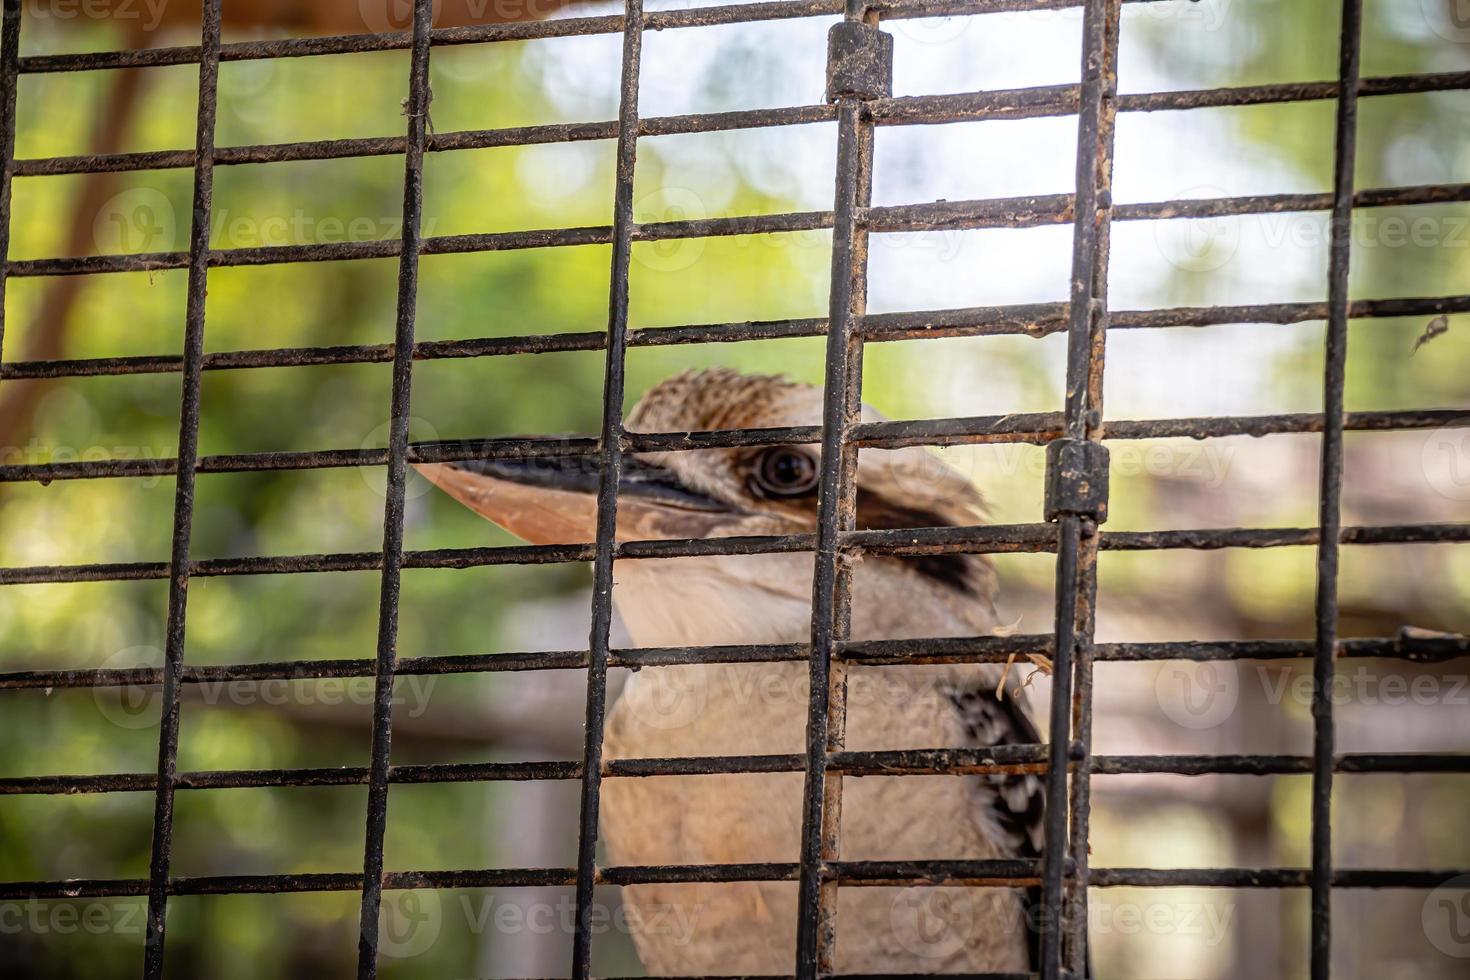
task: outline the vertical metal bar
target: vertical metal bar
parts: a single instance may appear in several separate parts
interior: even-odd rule
[[[1327,980],[1331,972],[1331,888],[1332,866],[1331,806],[1335,745],[1332,693],[1335,676],[1343,466],[1344,396],[1347,351],[1348,291],[1357,126],[1357,98],[1360,70],[1362,0],[1343,0],[1342,8],[1328,294],[1323,433],[1321,450],[1319,536],[1315,609],[1316,639],[1312,709],[1314,724],[1311,857],[1311,974],[1314,980]]]
[[[824,390],[819,509],[814,559],[808,717],[799,882],[796,976],[806,978],[835,974],[837,882],[828,878],[827,864],[840,858],[842,775],[828,772],[828,753],[842,750],[845,740],[846,706],[846,667],[832,661],[836,646],[850,634],[851,565],[839,547],[840,535],[855,526],[855,480],[858,452],[850,434],[860,415],[863,347],[856,327],[866,311],[868,232],[860,213],[870,204],[873,149],[873,119],[859,99],[838,99],[838,144]],[[861,0],[849,0],[845,19],[877,25],[877,16]]]
[[[1078,875],[1071,893],[1074,903],[1085,901],[1085,884],[1080,877],[1085,866],[1088,797],[1080,787],[1088,778],[1087,761],[1091,729],[1091,646],[1096,583],[1097,535],[1094,520],[1066,513],[1059,518],[1055,597],[1055,648],[1050,714],[1041,929],[1041,975],[1049,980],[1060,976],[1063,966],[1063,939],[1069,932],[1065,882],[1069,853]],[[1118,0],[1089,0],[1085,5],[1076,168],[1076,201],[1070,297],[1064,421],[1066,438],[1095,439],[1100,436],[1108,237],[1119,5]],[[1072,908],[1072,969],[1086,960],[1085,911]],[[1081,767],[1078,795],[1069,797],[1069,764]],[[1079,739],[1074,746],[1072,737],[1074,723]],[[1073,819],[1069,840],[1069,808]]]
[[[1049,732],[1048,772],[1046,783],[1047,803],[1044,821],[1043,896],[1041,915],[1041,976],[1047,980],[1059,978],[1062,962],[1062,938],[1064,930],[1063,882],[1067,861],[1067,769],[1070,759],[1070,733],[1074,652],[1076,641],[1076,615],[1081,519],[1074,515],[1063,515],[1059,520],[1054,612],[1056,643],[1053,661]]]
[[[1084,13],[1084,57],[1078,131],[1077,224],[1091,223],[1091,241],[1074,236],[1074,283],[1084,274],[1088,279],[1085,436],[1092,440],[1101,439],[1106,332],[1108,324],[1107,295],[1112,207],[1112,183],[1121,0],[1089,3]],[[1093,640],[1096,616],[1098,540],[1095,527],[1083,529],[1078,558],[1079,581],[1075,612],[1075,684],[1072,715],[1073,735],[1070,814],[1070,848],[1074,877],[1067,897],[1065,962],[1074,976],[1086,976],[1089,968],[1088,906],[1093,670]],[[1090,249],[1090,257],[1080,253],[1084,245]]]
[[[378,626],[371,759],[368,787],[357,975],[365,980],[376,976],[385,835],[391,755],[392,714],[403,547],[405,495],[423,196],[423,159],[430,97],[429,66],[433,0],[415,0],[410,59],[401,244],[398,279],[383,541],[383,555]]]
[[[184,658],[190,550],[201,405],[201,383],[212,206],[212,183],[221,29],[221,0],[208,0],[203,4],[197,104],[196,141],[182,375],[179,442],[171,549],[156,793],[151,845],[144,975],[150,979],[162,976],[180,716],[180,675]]]
[[[613,241],[599,461],[594,577],[586,700],[584,764],[580,803],[572,977],[585,979],[590,973],[603,746],[612,609],[613,569],[618,493],[622,470],[623,408],[628,321],[630,264],[634,226],[633,198],[639,116],[638,103],[643,21],[642,0],[625,0],[613,225]]]
[[[22,16],[22,0],[3,0],[3,24],[0,28],[0,155],[0,209],[0,359],[3,359],[6,284],[8,280],[8,255],[10,232],[12,177],[17,111],[17,94],[19,46]]]

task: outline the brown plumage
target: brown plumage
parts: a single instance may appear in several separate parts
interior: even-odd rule
[[[606,756],[616,758],[799,753],[804,750],[808,666],[801,662],[647,667],[631,676],[607,718]],[[801,773],[609,778],[603,788],[602,833],[610,860],[618,865],[795,862],[799,856]],[[618,561],[613,600],[634,642],[642,647],[807,642],[811,624],[812,557],[809,553]],[[619,498],[619,538],[791,534],[815,527],[817,448],[806,446],[651,453],[629,460]],[[1040,843],[1041,786],[1035,776],[852,777],[845,781],[841,857],[847,861],[1035,857]],[[838,893],[837,965],[840,972],[1024,972],[1031,968],[1033,932],[1026,928],[1027,893],[1021,889],[845,888]],[[792,882],[636,885],[623,890],[643,964],[652,974],[790,973],[794,967],[797,886]],[[1038,740],[1019,692],[997,699],[999,668],[913,665],[848,669],[847,749],[872,750],[988,745]],[[978,555],[934,559],[870,558],[856,563],[852,577],[852,637],[857,640],[982,635],[996,631],[993,568]],[[803,425],[821,422],[820,391],[779,378],[708,371],[680,375],[652,389],[628,417],[629,430],[659,432]],[[489,462],[422,469],[448,491],[528,540],[588,540],[594,516],[586,474],[518,476],[514,464]],[[983,517],[980,497],[969,481],[922,448],[861,452],[857,474],[858,525],[875,528],[977,524]]]

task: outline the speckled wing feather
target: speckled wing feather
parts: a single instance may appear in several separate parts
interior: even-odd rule
[[[1041,855],[1044,839],[1045,788],[1041,777],[1033,774],[993,774],[974,777],[977,806],[976,818],[985,833],[999,841],[1003,850],[1016,858],[1036,858]],[[998,697],[991,685],[971,684],[948,692],[971,745],[982,748],[1003,745],[1040,743],[1040,737],[1023,704],[1013,696]],[[1042,889],[1032,886],[1025,890],[1024,903],[1033,971],[1039,969],[1039,915]]]

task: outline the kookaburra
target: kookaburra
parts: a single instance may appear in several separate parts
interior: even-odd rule
[[[646,667],[630,676],[606,720],[607,759],[801,753],[807,720],[806,662]],[[799,858],[802,773],[607,778],[602,790],[601,834],[612,862],[622,865],[794,862]],[[810,532],[816,527],[819,460],[815,446],[653,452],[625,458],[617,508],[618,540],[692,538]],[[811,628],[811,553],[616,561],[614,604],[635,645],[663,647],[808,642]],[[840,845],[843,860],[1035,858],[1042,845],[1043,788],[1037,775],[851,776],[844,783]],[[850,887],[839,890],[836,926],[838,972],[1029,972],[1035,961],[1034,889],[927,887]],[[780,974],[794,971],[798,889],[794,882],[636,885],[622,889],[632,933],[646,969],[654,975]],[[847,750],[977,747],[1040,741],[1017,683],[1002,692],[999,666],[914,666],[850,667],[846,733]],[[994,570],[983,556],[948,554],[915,558],[866,557],[852,570],[851,636],[856,640],[989,635],[997,631]],[[594,537],[597,474],[585,458],[471,461],[418,466],[431,481],[485,517],[532,543],[582,543]],[[629,431],[684,431],[814,424],[821,421],[821,390],[779,378],[713,370],[676,376],[651,390],[627,418]],[[973,525],[981,520],[981,500],[969,481],[922,448],[861,452],[855,486],[859,529]]]

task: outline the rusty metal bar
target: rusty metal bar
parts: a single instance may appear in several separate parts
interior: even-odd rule
[[[404,524],[412,379],[413,349],[415,337],[423,192],[423,160],[430,100],[429,37],[433,15],[433,0],[415,0],[406,110],[407,123],[402,220],[404,239],[399,263],[381,569],[372,732],[360,911],[357,971],[359,980],[371,980],[377,976],[379,921],[384,875],[384,848],[386,828],[401,574],[404,563]]]
[[[167,567],[169,584],[155,804],[151,835],[144,976],[156,980],[163,974],[165,937],[181,707],[179,675],[185,656],[186,609],[191,568],[190,550],[201,409],[201,387],[213,187],[212,176],[221,34],[221,0],[207,0],[201,8],[201,54],[198,73],[196,140],[182,372],[179,443],[170,558]]]
[[[848,662],[872,666],[894,665],[1003,663],[1012,656],[1051,655],[1054,647],[1050,634],[849,642],[838,645],[836,655]],[[1187,641],[1095,644],[1094,659],[1105,662],[1255,660],[1273,661],[1312,658],[1316,642],[1303,640]],[[178,679],[185,684],[216,685],[237,682],[358,678],[375,675],[375,659],[332,659],[184,667]],[[411,657],[398,659],[395,676],[575,669],[586,669],[589,657],[585,650]],[[760,644],[739,646],[610,649],[610,667],[664,666],[690,664],[804,662],[808,658],[806,644]],[[1442,634],[1419,634],[1407,630],[1394,637],[1344,639],[1339,642],[1341,658],[1402,660],[1415,663],[1439,663],[1470,655],[1470,637]],[[162,683],[161,667],[18,670],[0,673],[0,690],[146,687]]]
[[[1023,745],[973,749],[935,749],[827,753],[827,771],[853,777],[1043,773],[1049,770],[1046,745]],[[1242,775],[1251,776],[1310,775],[1313,771],[1313,757],[1275,754],[1159,755],[1097,755],[1091,772],[1102,775]],[[602,778],[653,778],[667,776],[790,773],[805,771],[804,755],[782,755],[644,758],[613,760],[602,765]],[[582,763],[571,761],[531,761],[527,762],[406,765],[390,768],[390,783],[410,785],[500,781],[582,780]],[[369,785],[369,767],[333,767],[329,768],[197,771],[177,774],[175,790],[202,790],[275,787],[290,788]],[[61,775],[0,778],[0,796],[69,795],[155,791],[158,781],[155,773],[123,773],[96,775]],[[1470,774],[1470,753],[1352,753],[1335,758],[1334,771],[1348,774]]]
[[[923,96],[901,96],[872,101],[871,108],[875,125],[924,125],[1055,116],[1076,113],[1080,88],[1075,85],[1050,86]],[[1281,104],[1336,99],[1337,82],[1310,82],[1118,95],[1115,106],[1121,112],[1151,112]],[[640,121],[639,136],[660,136],[836,122],[834,106],[816,104],[647,118]],[[616,120],[445,132],[431,135],[424,149],[437,152],[616,139]],[[405,139],[393,136],[242,145],[217,148],[217,166],[339,159],[404,153]],[[16,159],[13,174],[24,177],[103,172],[128,172],[191,167],[191,151],[180,149]],[[1470,72],[1446,72],[1424,75],[1383,76],[1363,79],[1358,94],[1365,97],[1470,89]]]
[[[854,439],[861,448],[892,449],[906,446],[1011,443],[1045,444],[1062,437],[1061,413],[1020,414],[1000,416],[858,423],[854,428]],[[1301,413],[1263,416],[1229,416],[1104,422],[1103,439],[1128,440],[1312,433],[1323,431],[1322,415]],[[596,440],[585,436],[540,439],[504,438],[409,444],[410,463],[498,458],[535,458],[590,455],[596,448]],[[813,443],[821,441],[818,425],[783,428],[718,430],[702,432],[624,434],[623,449],[632,452],[673,451]],[[253,453],[202,457],[197,465],[200,473],[220,473],[385,465],[387,450],[327,450],[323,451]],[[78,479],[169,476],[176,472],[177,460],[172,457],[0,465],[0,483]],[[1469,408],[1348,413],[1347,430],[1375,431],[1470,426]]]
[[[1103,446],[1103,369],[1108,322],[1107,295],[1112,207],[1112,182],[1121,10],[1119,0],[1087,5],[1084,24],[1083,91],[1078,134],[1078,224],[1091,221],[1090,262],[1074,264],[1074,278],[1086,269],[1088,276],[1086,379],[1083,388],[1087,405],[1082,428],[1089,443],[1085,454],[1101,453],[1101,466],[1106,467],[1106,450]],[[1105,502],[1100,510],[1095,504],[1084,522],[1079,554],[1076,605],[1073,612],[1076,634],[1071,756],[1075,761],[1071,777],[1069,857],[1074,869],[1066,896],[1066,913],[1059,924],[1065,932],[1063,966],[1075,976],[1091,975],[1088,903],[1093,710],[1093,670],[1097,593],[1097,564],[1100,539],[1095,526],[1106,518]],[[1084,176],[1090,180],[1093,191],[1090,206],[1082,192]],[[1107,472],[1090,475],[1101,477],[1106,494]]]
[[[633,201],[639,114],[638,104],[642,41],[645,22],[642,0],[625,0],[621,71],[612,257],[601,432],[598,442],[598,491],[593,593],[588,668],[576,883],[576,916],[573,939],[572,976],[581,980],[589,977],[594,927],[594,890],[597,882],[596,843],[598,839],[603,745],[612,606],[618,490],[623,461],[623,408],[629,309],[629,275],[634,234]]]
[[[847,662],[873,666],[894,665],[1003,663],[1012,656],[1052,655],[1054,642],[1049,634],[850,642],[838,645],[837,655]],[[1316,641],[1296,640],[1194,641],[1095,644],[1094,660],[1106,662],[1255,660],[1274,661],[1312,658]],[[183,667],[180,683],[206,685],[245,682],[373,677],[376,661],[368,659],[331,659]],[[803,644],[759,644],[739,646],[616,649],[609,651],[609,666],[627,667],[766,662],[805,662],[808,648]],[[399,658],[396,676],[573,669],[585,669],[590,656],[583,650]],[[1339,656],[1354,659],[1378,658],[1429,664],[1470,656],[1470,636],[1404,631],[1395,637],[1341,639]],[[162,683],[161,667],[20,670],[0,673],[0,690],[145,687]]]
[[[1087,744],[1080,737],[1090,731],[1090,655],[1099,523],[1106,519],[1107,456],[1101,441],[1108,232],[1111,215],[1111,165],[1119,10],[1118,0],[1087,0],[1084,12],[1074,203],[1075,215],[1068,315],[1065,402],[1062,437],[1048,447],[1046,520],[1056,522],[1058,550],[1055,571],[1055,645],[1053,650],[1042,889],[1037,968],[1043,980],[1058,980],[1065,970],[1086,973],[1086,837],[1078,841],[1076,822],[1085,835],[1088,798],[1069,796],[1068,762],[1078,762],[1085,780]],[[1068,922],[1082,920],[1074,932]]]
[[[659,30],[841,15],[844,0],[767,0],[755,3],[708,6],[653,12],[647,16],[646,29]],[[539,20],[436,29],[430,39],[434,45],[460,45],[622,33],[623,17],[603,16]],[[222,47],[222,61],[303,57],[409,49],[412,41],[407,31],[230,43]],[[149,67],[198,63],[201,49],[190,45],[125,51],[38,55],[20,60],[21,73],[49,73]],[[1082,0],[880,0],[872,6],[890,19],[1069,9],[1081,5]],[[1156,2],[1160,0],[1124,0],[1130,3]]]
[[[837,109],[838,127],[818,504],[818,522],[815,536],[811,636],[797,919],[796,974],[804,980],[836,973],[837,892],[827,870],[840,858],[842,775],[828,772],[827,754],[843,749],[846,723],[846,666],[834,657],[837,645],[849,639],[852,571],[840,542],[855,528],[857,447],[852,436],[860,414],[863,348],[856,324],[866,311],[868,228],[862,219],[871,199],[874,127],[865,103],[891,93],[892,39],[878,28],[878,15],[861,0],[848,0],[843,23],[834,26],[828,34],[827,98]]]
[[[951,202],[946,201],[865,208],[860,216],[870,232],[887,233],[938,230],[1019,229],[1074,222],[1073,195],[1058,194]],[[1326,194],[1276,194],[1124,204],[1114,207],[1113,220],[1132,221],[1220,217],[1329,210],[1333,198]],[[802,232],[832,228],[832,212],[795,212],[640,224],[633,228],[633,241],[657,241],[695,238]],[[398,257],[403,243],[397,239],[261,246],[212,250],[210,266],[230,267],[393,258]],[[421,253],[432,255],[612,244],[612,226],[594,226],[438,236],[423,239]],[[157,271],[187,267],[190,258],[186,252],[160,252],[14,260],[7,273],[15,278]],[[1381,188],[1358,191],[1354,207],[1390,207],[1470,201],[1470,182]]]
[[[0,28],[0,155],[0,203],[0,266],[5,270],[0,276],[0,360],[3,356],[6,317],[5,312],[6,285],[8,281],[12,186],[14,171],[14,151],[16,127],[19,47],[22,18],[21,0],[4,0]],[[6,378],[0,368],[0,382]]]
[[[927,338],[1008,335],[1048,336],[1066,328],[1067,303],[1041,303],[865,315],[858,323],[866,342],[889,342]],[[1327,318],[1326,302],[1171,308],[1109,312],[1108,329],[1154,329],[1242,323],[1292,324]],[[649,327],[628,331],[629,347],[734,342],[824,336],[826,318],[805,318]],[[424,360],[603,350],[606,331],[579,332],[416,342],[414,360]],[[205,354],[202,367],[205,371],[391,362],[391,344],[230,351]],[[177,355],[127,356],[0,363],[0,381],[180,372],[183,359]],[[1349,304],[1349,317],[1360,319],[1426,316],[1470,312],[1470,295],[1356,301]]]
[[[1348,325],[1348,298],[1357,129],[1357,92],[1361,58],[1362,0],[1343,0],[1341,11],[1339,67],[1340,84],[1336,119],[1329,269],[1324,395],[1324,426],[1321,451],[1319,535],[1315,610],[1317,646],[1314,659],[1314,687],[1311,711],[1314,724],[1311,823],[1311,973],[1314,980],[1328,980],[1331,974],[1332,850],[1331,819],[1335,745],[1333,706],[1338,620],[1338,589],[1345,418],[1344,402]]]
[[[843,549],[854,555],[905,556],[952,553],[983,554],[1045,553],[1057,550],[1057,534],[1052,524],[1032,524],[855,531],[843,536]],[[1318,527],[1300,528],[1224,528],[1100,533],[1101,550],[1136,551],[1314,546],[1319,542]],[[471,568],[488,566],[587,562],[595,560],[595,544],[539,545],[405,551],[404,568]],[[814,550],[815,534],[692,539],[661,539],[622,542],[613,549],[616,558],[661,558],[789,553]],[[361,552],[195,560],[189,574],[198,577],[380,570],[383,561],[379,552]],[[50,583],[155,580],[168,577],[168,564],[159,562],[123,563],[0,568],[0,586]],[[1470,523],[1423,523],[1345,527],[1339,536],[1342,544],[1369,545],[1470,542]]]
[[[943,884],[994,886],[998,884],[1023,885],[1039,880],[1034,861],[918,861],[914,862],[836,862],[828,874],[847,887]],[[1310,870],[1287,868],[1099,868],[1092,871],[1093,887],[1200,887],[1274,889],[1309,887]],[[363,887],[360,873],[308,873],[177,877],[169,882],[169,895],[227,895],[354,891]],[[385,876],[384,889],[564,887],[575,882],[575,868],[494,869],[389,872]],[[793,881],[800,870],[797,864],[768,863],[721,865],[618,866],[601,869],[598,882],[614,884],[689,882]],[[146,879],[74,879],[66,881],[25,881],[0,883],[0,901],[134,897],[146,894]],[[1332,876],[1333,888],[1430,890],[1470,873],[1467,869],[1363,869],[1338,869]]]

